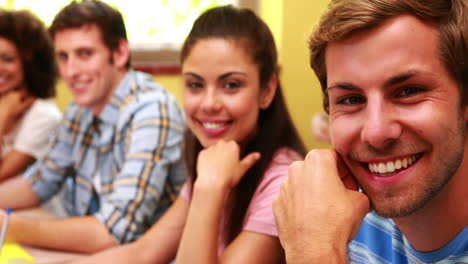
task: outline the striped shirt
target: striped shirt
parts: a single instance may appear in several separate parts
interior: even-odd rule
[[[431,263],[447,264],[452,263],[468,263],[468,226],[463,229],[452,241],[440,249],[430,252],[420,252],[414,249],[391,219],[383,218],[374,212],[370,212],[365,218],[358,234],[354,240],[348,246],[348,253],[349,263],[360,263],[364,264],[375,263],[381,264],[385,263],[398,264],[408,263],[408,264]]]
[[[125,243],[137,239],[162,215],[175,199],[185,179],[186,172],[182,160],[182,144],[184,128],[184,116],[175,99],[161,86],[153,82],[151,76],[138,72],[128,71],[113,96],[98,117],[94,116],[90,109],[81,107],[74,103],[70,104],[49,153],[41,160],[37,161],[24,175],[30,180],[33,189],[42,201],[49,200],[64,184],[64,207],[71,216],[93,215],[105,225],[118,242]],[[100,189],[95,186],[95,177],[99,177]]]

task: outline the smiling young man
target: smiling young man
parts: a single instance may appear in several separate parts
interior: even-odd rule
[[[55,220],[33,220],[13,214],[10,219],[7,239],[34,246],[82,252],[95,252],[114,245],[135,240],[160,217],[171,204],[185,179],[185,172],[181,157],[181,143],[183,138],[184,122],[183,114],[173,97],[162,87],[152,81],[152,77],[130,69],[130,53],[124,24],[120,13],[103,2],[87,0],[79,2],[72,2],[57,14],[49,30],[54,41],[55,51],[61,77],[71,90],[74,100],[67,109],[64,120],[47,155],[26,172],[24,176],[4,183],[0,191],[0,207],[25,208],[35,206],[51,198],[64,185],[63,204],[70,218]]]
[[[312,150],[303,161],[291,165],[289,177],[282,186],[282,191],[273,205],[288,263],[468,263],[468,144],[467,137],[468,47],[468,3],[464,0],[436,0],[432,1],[412,0],[332,0],[329,11],[322,17],[318,30],[313,33],[310,44],[312,66],[322,85],[325,109],[329,113],[331,137],[335,150]]]

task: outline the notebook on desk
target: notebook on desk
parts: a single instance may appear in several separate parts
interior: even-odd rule
[[[0,264],[17,264],[30,263],[34,262],[34,258],[19,245],[15,243],[9,242],[5,242],[2,249],[0,257]]]

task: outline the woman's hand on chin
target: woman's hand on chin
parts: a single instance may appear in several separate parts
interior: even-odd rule
[[[25,91],[19,90],[15,90],[2,94],[0,97],[0,120],[4,125],[6,127],[14,127],[14,126],[25,112],[26,112],[35,100],[35,98],[29,95]]]
[[[219,140],[217,143],[201,151],[198,157],[197,164],[197,179],[195,183],[195,188],[207,188],[213,190],[213,188],[218,188],[229,191],[231,189],[236,186],[245,173],[260,159],[260,153],[256,152],[250,153],[241,160],[240,157],[240,147],[236,142],[231,140],[229,141]]]

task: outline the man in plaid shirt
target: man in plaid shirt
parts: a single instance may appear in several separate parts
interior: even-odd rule
[[[63,187],[63,206],[71,217],[57,220],[34,220],[12,214],[7,239],[34,246],[91,253],[118,244],[135,240],[161,216],[174,200],[185,178],[185,171],[181,157],[184,126],[184,117],[174,98],[161,86],[153,82],[151,76],[131,70],[129,63],[130,53],[122,17],[118,11],[99,1],[91,0],[71,3],[58,13],[49,30],[54,41],[56,56],[61,76],[72,92],[74,99],[67,110],[63,121],[47,155],[27,170],[23,176],[4,183],[0,187],[0,207],[25,208],[36,206],[52,197]]]

